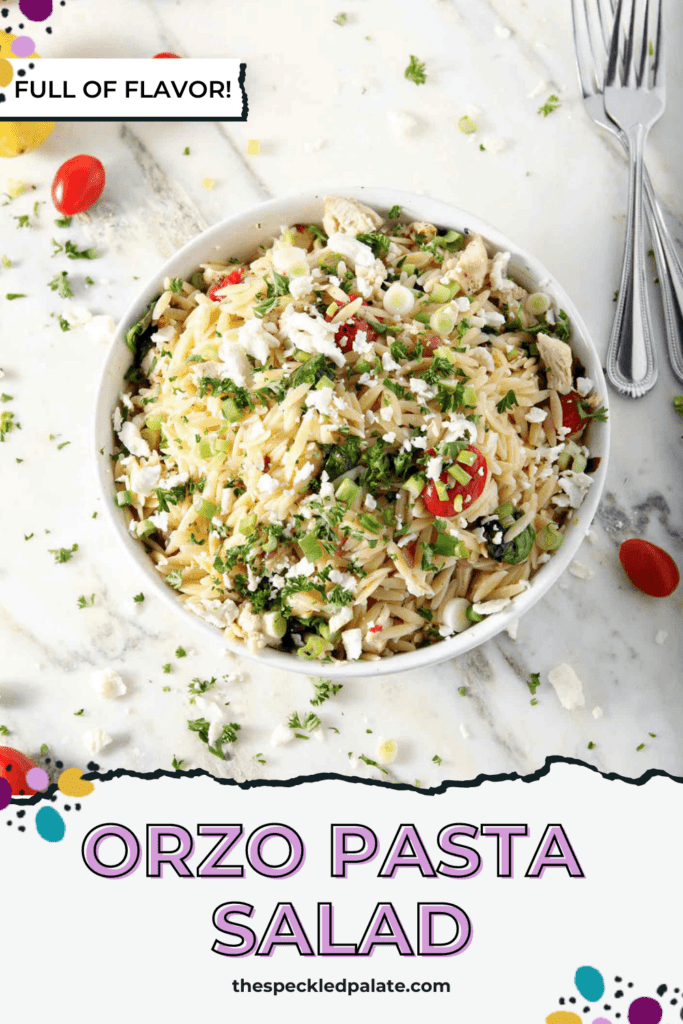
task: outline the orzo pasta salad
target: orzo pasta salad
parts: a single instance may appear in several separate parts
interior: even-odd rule
[[[542,291],[530,294],[508,277],[509,253],[489,254],[481,236],[406,220],[395,206],[385,218],[355,200],[329,197],[321,224],[284,225],[279,235],[245,262],[206,263],[186,281],[172,278],[126,337],[134,358],[114,421],[117,500],[166,582],[190,610],[252,651],[270,646],[314,661],[372,660],[434,644],[507,607],[563,541],[564,527],[592,484],[590,456],[582,437],[590,418],[605,418],[598,394],[572,354],[570,322]]]

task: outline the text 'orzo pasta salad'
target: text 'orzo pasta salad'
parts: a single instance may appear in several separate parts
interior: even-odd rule
[[[404,223],[399,207],[383,218],[357,201],[332,196],[326,200],[323,223],[287,226],[249,262],[207,263],[188,280],[166,279],[163,292],[126,336],[134,358],[113,424],[120,443],[114,455],[118,505],[127,511],[131,533],[144,542],[159,571],[189,609],[253,652],[267,645],[315,661],[371,660],[431,645],[504,608],[529,586],[529,579],[562,543],[565,525],[591,486],[590,457],[581,437],[590,418],[605,418],[599,397],[572,355],[569,318],[542,293],[529,294],[507,276],[509,253],[489,255],[481,237],[420,222]]]

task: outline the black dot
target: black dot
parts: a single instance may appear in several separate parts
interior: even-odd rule
[[[3,8],[2,11],[2,15],[3,17],[7,17],[9,15],[9,11],[7,8]]]
[[[20,796],[24,796],[25,795],[25,791],[22,789],[19,794]]]
[[[9,826],[11,826],[13,823],[11,819],[8,819],[6,823]]]
[[[71,809],[71,805],[65,804],[64,806],[64,810],[66,811],[70,811]]]
[[[51,802],[56,802],[57,798],[56,795],[51,795],[50,798]]]
[[[18,75],[22,77],[26,75],[26,71],[23,68],[18,71]]]
[[[674,988],[674,992],[677,993],[679,993],[679,988]]]
[[[87,766],[88,770],[93,772],[99,770],[99,765],[93,762],[89,762]]]
[[[18,29],[22,29],[24,28],[24,24],[22,23],[20,23],[18,27],[20,28]]]
[[[670,1001],[671,1006],[672,1005],[677,1005],[678,1000],[674,998]]]
[[[25,830],[25,826],[19,826],[18,829],[20,832],[24,832]]]
[[[620,983],[622,980],[622,978],[618,976],[614,978],[614,980],[615,982]]]
[[[620,1013],[616,1013],[615,1016],[616,1018],[620,1018],[621,1016],[621,1014]]]
[[[559,1000],[559,1004],[564,1006],[565,1000],[562,996]]]
[[[51,27],[47,27],[46,30],[47,33],[50,34],[52,33],[52,29]]]
[[[75,805],[75,809],[76,811],[80,811],[81,807],[82,806],[78,803],[76,804]]]
[[[5,29],[6,34],[7,33],[11,33],[11,26],[10,26]]]
[[[627,986],[628,987],[630,988],[633,987],[633,983],[629,982]]]
[[[622,990],[617,990],[615,993],[615,998],[619,998],[623,997],[624,994]]]
[[[33,63],[29,63],[29,69],[34,69],[35,65]]]
[[[608,1011],[611,1009],[611,1005],[609,1004],[605,1004],[603,1008],[604,1010]]]
[[[569,1000],[570,1003],[572,1004],[576,1003],[576,999],[574,997],[570,997]]]
[[[22,810],[17,813],[17,817],[19,818],[23,818],[25,815],[25,810]]]
[[[12,771],[12,766],[10,763],[8,766],[7,764],[5,770],[8,772]]]
[[[588,1007],[584,1007],[583,1012],[584,1013],[588,1013],[590,1009],[590,1007],[586,1006]]]
[[[667,988],[666,984],[662,984],[656,989],[658,996],[662,996],[666,993],[667,989]]]
[[[59,761],[57,761],[56,760],[55,765],[58,768],[62,768],[63,766],[63,762]]]

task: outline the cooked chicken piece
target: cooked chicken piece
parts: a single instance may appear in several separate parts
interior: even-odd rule
[[[373,210],[354,199],[332,196],[325,199],[323,222],[323,226],[328,236],[338,232],[355,235],[374,231],[384,223],[382,218]]]
[[[481,290],[488,270],[488,256],[482,237],[477,234],[468,244],[456,260],[454,268],[450,276],[459,283],[466,294],[472,294]]]
[[[508,277],[508,266],[510,258],[510,252],[497,252],[492,260],[489,273],[491,286],[491,296],[497,300],[508,304],[523,299],[528,293]]]
[[[546,366],[548,387],[562,394],[568,394],[572,389],[572,352],[570,346],[566,343],[539,332],[537,336],[537,344],[540,356]]]
[[[412,222],[408,227],[408,232],[422,235],[426,237],[428,241],[435,237],[437,233],[436,227],[433,225],[426,222]]]

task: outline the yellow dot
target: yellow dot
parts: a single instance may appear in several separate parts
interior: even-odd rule
[[[84,797],[93,792],[94,786],[92,782],[83,779],[81,769],[75,767],[64,770],[58,778],[58,788],[63,795],[74,797]]]
[[[570,1011],[557,1011],[550,1014],[546,1019],[546,1024],[582,1024],[581,1017]]]
[[[6,58],[0,58],[0,87],[8,87],[12,80],[14,75],[14,73],[12,65]]]

